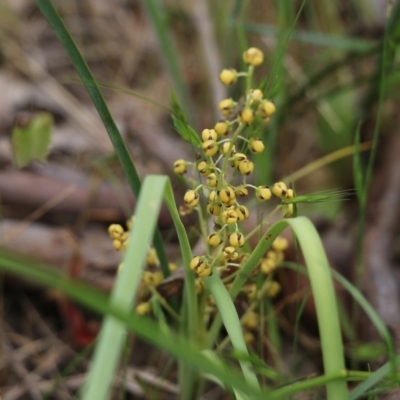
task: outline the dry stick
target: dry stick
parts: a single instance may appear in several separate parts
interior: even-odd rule
[[[199,35],[200,40],[203,52],[202,52],[204,59],[207,73],[211,83],[212,102],[213,110],[218,110],[218,105],[221,100],[227,97],[226,87],[219,81],[218,77],[222,69],[220,53],[217,47],[213,33],[214,29],[211,16],[209,15],[208,4],[206,1],[193,1],[193,12],[194,22]]]
[[[37,383],[41,380],[40,377],[31,373],[26,369],[24,365],[15,355],[15,350],[13,350],[11,345],[5,336],[3,339],[3,347],[7,356],[10,361],[10,365],[19,378],[20,382],[23,386],[24,391],[28,392],[31,398],[35,400],[40,400],[42,396],[41,392],[37,387]]]
[[[378,198],[378,203],[372,200],[369,204],[367,217],[373,218],[366,232],[364,248],[364,269],[363,287],[366,291],[368,298],[379,314],[386,325],[391,329],[394,339],[397,353],[400,349],[400,305],[399,290],[390,261],[390,257],[393,253],[393,239],[398,229],[398,223],[400,215],[400,164],[398,156],[400,152],[400,138],[395,132],[388,141],[384,158],[385,161],[375,178],[375,188],[379,190],[376,194]]]

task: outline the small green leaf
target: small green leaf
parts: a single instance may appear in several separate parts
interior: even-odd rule
[[[46,159],[50,142],[53,125],[53,118],[51,114],[46,112],[42,112],[34,115],[24,114],[18,120],[12,131],[12,145],[15,162],[18,168],[22,168],[35,160],[44,162]]]
[[[171,107],[174,113],[172,115],[173,123],[176,130],[182,138],[182,139],[191,144],[195,146],[199,146],[201,144],[201,140],[199,136],[196,132],[192,127],[188,125],[186,116],[180,105],[176,96],[174,92],[171,92]]]
[[[340,201],[347,200],[355,191],[351,189],[347,190],[336,190],[332,189],[334,190],[329,190],[325,191],[312,193],[307,195],[302,195],[296,196],[292,198],[282,200],[282,204],[288,204],[311,203],[317,203],[333,201]]]
[[[195,146],[199,146],[201,144],[201,140],[200,138],[194,129],[181,120],[179,119],[174,115],[172,115],[174,126],[176,130],[182,138],[182,139],[191,144]]]

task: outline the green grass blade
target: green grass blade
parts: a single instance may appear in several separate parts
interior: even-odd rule
[[[239,318],[234,304],[227,290],[218,274],[215,273],[204,280],[207,287],[214,299],[232,344],[235,350],[239,353],[244,355],[248,355],[247,347],[245,343]],[[251,365],[247,362],[241,361],[240,363],[247,382],[255,387],[259,387],[257,378],[251,368]]]
[[[349,400],[354,400],[358,399],[362,396],[371,388],[383,380],[386,376],[390,374],[392,367],[390,361],[376,371],[368,378],[360,384],[350,393]],[[395,359],[395,363],[396,367],[400,365],[400,356],[398,355]]]
[[[110,298],[110,303],[127,312],[132,309],[141,279],[151,241],[157,224],[157,220],[164,193],[164,189],[168,178],[164,176],[150,176],[145,179],[137,204],[135,222],[131,231],[128,245],[123,260],[123,268],[117,276],[114,285]],[[113,383],[115,373],[126,337],[126,329],[124,325],[113,317],[107,316],[101,329],[87,381],[83,391],[83,400],[95,400],[107,399]]]
[[[190,104],[191,104],[186,86],[182,79],[182,75],[178,63],[178,56],[170,34],[168,28],[164,7],[158,0],[141,0],[142,5],[146,11],[153,26],[160,45],[160,50],[163,54],[167,69],[172,82],[173,89],[177,94],[181,104],[182,104],[189,121],[193,124],[196,121],[193,121],[194,116]]]
[[[129,152],[105,102],[100,90],[88,66],[79,51],[76,45],[59,14],[50,0],[37,0],[37,5],[45,17],[56,34],[74,66],[91,98],[108,133],[131,188],[137,199],[140,191],[141,182]],[[163,272],[165,276],[169,276],[168,262],[161,236],[158,229],[154,236],[154,243]]]
[[[203,328],[201,324],[197,324],[198,309],[197,298],[195,288],[195,277],[193,271],[190,270],[189,265],[192,258],[192,253],[189,241],[187,236],[186,229],[181,220],[175,201],[172,185],[168,182],[165,192],[165,200],[173,220],[178,235],[185,274],[183,298],[182,321],[180,329],[181,334],[194,341],[202,334],[199,330]],[[195,386],[196,372],[193,368],[188,368],[187,365],[181,362],[179,365],[179,379],[181,391],[180,395],[182,399],[191,398]]]
[[[376,42],[374,41],[357,38],[325,34],[321,32],[313,32],[297,29],[292,32],[290,40],[312,45],[327,47],[345,51],[351,51],[364,52],[369,51],[376,46]],[[272,36],[277,37],[288,34],[288,30],[279,28],[268,24],[261,24],[247,22],[243,23],[243,27],[247,32],[254,33],[264,36]],[[236,22],[230,21],[231,24],[236,25]]]
[[[86,284],[72,280],[67,277],[56,272],[58,268],[47,266],[16,254],[4,249],[0,248],[0,270],[11,274],[20,276],[28,280],[42,285],[60,290],[72,299],[100,314],[111,316],[125,325],[128,330],[150,343],[206,373],[213,375],[228,387],[232,387],[248,395],[253,399],[263,399],[268,398],[268,392],[264,390],[259,391],[252,387],[234,370],[226,365],[219,357],[217,363],[209,360],[194,343],[189,341],[181,335],[177,335],[171,332],[166,333],[159,330],[158,324],[147,318],[139,316],[111,303],[104,293]],[[113,341],[108,345],[113,347]]]
[[[293,230],[303,254],[307,266],[313,294],[315,300],[318,323],[321,341],[324,369],[326,375],[333,374],[345,369],[341,331],[335,293],[329,265],[321,241],[315,228],[309,219],[301,217],[290,219],[282,220],[273,225],[263,236],[246,263],[242,268],[232,284],[230,292],[231,296],[235,298],[257,264],[259,259],[263,256],[277,236],[288,226]],[[340,380],[327,383],[327,398],[331,400],[347,398],[347,390],[345,381]]]
[[[393,340],[389,331],[385,324],[371,305],[363,295],[360,290],[341,275],[335,270],[331,270],[333,278],[338,281],[351,295],[354,299],[360,306],[369,318],[385,342],[393,370],[394,374],[396,370],[395,353],[395,346]]]
[[[360,290],[339,273],[333,269],[331,269],[331,273],[334,279],[352,296],[355,301],[363,310],[373,324],[384,341],[386,345],[389,357],[392,363],[393,373],[396,371],[395,348],[394,342],[388,329],[378,314],[361,292]],[[296,271],[296,272],[308,275],[307,270],[297,264],[285,262],[284,265]]]

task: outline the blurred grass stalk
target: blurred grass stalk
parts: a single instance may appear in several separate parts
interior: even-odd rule
[[[159,49],[163,56],[172,84],[172,89],[177,94],[179,101],[185,112],[190,125],[196,126],[196,123],[191,100],[185,83],[182,78],[183,75],[179,66],[179,58],[170,33],[168,27],[168,21],[164,7],[159,0],[141,0],[142,7],[145,9],[156,34],[159,44]]]

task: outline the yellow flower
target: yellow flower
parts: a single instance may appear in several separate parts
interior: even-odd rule
[[[211,157],[215,155],[218,151],[218,146],[215,140],[206,140],[201,146],[206,156]]]
[[[233,232],[235,233],[230,234],[228,238],[230,245],[234,247],[241,247],[244,245],[245,241],[244,235],[242,233],[238,232]]]
[[[236,101],[235,103],[230,97],[229,99],[225,99],[220,102],[218,107],[224,116],[229,116],[233,110],[236,105]]]
[[[237,72],[236,70],[231,68],[232,69],[223,69],[220,74],[219,79],[220,77],[220,80],[224,85],[229,86],[235,83],[236,83],[238,77],[237,76]]]
[[[242,160],[244,161],[240,162],[238,168],[241,174],[245,175],[249,175],[253,172],[254,168],[254,163],[248,160]]]
[[[287,187],[285,183],[283,182],[278,182],[276,183],[275,183],[272,189],[272,193],[276,196],[280,198],[285,198],[287,193]]]
[[[261,186],[257,187],[255,194],[258,200],[263,201],[269,200],[271,197],[272,196],[271,191],[268,186]]]
[[[273,115],[276,111],[276,107],[273,102],[272,102],[269,100],[262,100],[260,104],[258,109],[262,117],[269,117]]]
[[[213,246],[211,247],[216,247],[220,245],[222,242],[223,241],[221,235],[217,233],[211,233],[208,237],[207,241],[209,245]]]
[[[272,244],[273,249],[277,251],[283,251],[287,249],[288,245],[288,241],[286,238],[279,236],[274,240],[274,241]]]
[[[249,125],[254,119],[254,112],[251,108],[247,107],[245,108],[244,108],[240,114],[240,121],[245,124]]]
[[[234,191],[232,187],[230,186],[225,186],[224,188],[218,191],[218,196],[221,201],[225,204],[228,204],[232,201],[230,200],[234,200],[236,196]],[[212,201],[211,198],[210,201]]]
[[[259,49],[254,47],[251,47],[243,53],[243,59],[246,64],[251,65],[256,67],[257,66],[261,65],[263,62],[264,56],[263,52]]]
[[[173,167],[174,173],[181,175],[183,175],[187,170],[187,163],[185,160],[181,159],[175,161]]]
[[[211,174],[212,172],[212,167],[205,161],[200,161],[197,166],[197,170],[198,170],[201,176],[207,176]]]
[[[203,142],[210,140],[216,140],[218,136],[216,131],[213,129],[204,129],[201,135]]]
[[[221,121],[220,121],[215,124],[214,129],[218,135],[222,137],[227,135],[229,132],[229,126],[227,122],[223,120]]]
[[[225,222],[228,224],[233,224],[237,222],[238,220],[238,216],[237,212],[233,209],[230,208],[230,209],[224,211],[221,216],[224,222]]]
[[[139,315],[143,315],[148,314],[151,312],[151,307],[150,303],[146,302],[145,302],[138,304],[136,307],[136,311]]]
[[[199,197],[198,193],[193,190],[188,190],[185,195],[184,197],[184,201],[187,205],[191,207],[195,207],[199,202]]]
[[[249,150],[256,154],[261,153],[264,151],[265,147],[261,139],[257,138],[252,138],[249,143]]]

